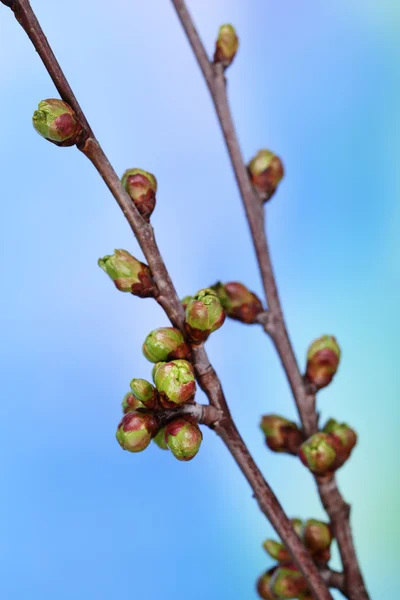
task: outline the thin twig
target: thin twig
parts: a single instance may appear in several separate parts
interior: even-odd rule
[[[288,380],[305,433],[308,437],[318,430],[318,418],[315,393],[309,391],[303,380],[288,333],[284,318],[271,260],[265,229],[265,216],[261,200],[250,182],[236,133],[228,102],[224,72],[221,65],[213,65],[209,60],[184,0],[171,0],[201,69],[213,100],[244,206],[257,258],[268,306],[268,317],[262,323],[266,331],[272,338]],[[354,546],[349,519],[349,512],[333,478],[330,483],[332,503],[323,485],[317,480],[319,494],[332,523],[338,543],[346,579],[346,592],[350,600],[365,600],[369,598],[358,562]]]
[[[119,179],[94,135],[45,36],[28,0],[0,0],[4,4],[12,9],[16,18],[31,40],[64,101],[68,103],[76,112],[84,129],[84,133],[78,147],[91,161],[103,179],[121,208],[138,241],[150,267],[159,292],[157,299],[174,325],[182,329],[184,316],[182,307],[156,243],[153,228],[143,220],[122,186]],[[301,570],[316,598],[323,600],[333,600],[311,558],[298,537],[273,492],[266,482],[250,454],[233,421],[219,380],[207,357],[204,349],[201,345],[193,351],[195,371],[200,385],[207,395],[211,405],[222,412],[222,418],[213,424],[250,484],[261,509],[273,525],[290,552],[294,561]]]
[[[330,568],[325,568],[320,570],[321,575],[324,580],[330,588],[338,589],[346,596],[346,591],[344,577],[343,573],[329,569]]]

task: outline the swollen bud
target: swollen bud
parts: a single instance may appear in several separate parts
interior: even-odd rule
[[[186,296],[180,301],[182,306],[183,307],[185,311],[188,304],[193,298],[193,296]]]
[[[245,286],[238,282],[231,282],[224,284],[218,282],[211,287],[217,294],[220,301],[228,317],[249,324],[254,323],[256,318],[263,310],[262,304],[258,297]]]
[[[145,220],[149,222],[151,215],[154,210],[156,202],[157,181],[154,175],[144,170],[135,168],[136,169],[130,169],[125,172],[121,180],[123,186],[132,199],[137,209]]]
[[[279,562],[286,562],[290,560],[290,555],[283,544],[274,540],[268,539],[263,543],[263,546],[266,551],[271,557]]]
[[[98,264],[113,281],[117,289],[124,292],[130,292],[140,297],[149,297],[154,296],[155,287],[148,266],[134,258],[128,251],[119,249],[121,250],[115,250],[113,255],[108,255],[98,260]]]
[[[82,131],[82,128],[74,111],[68,104],[59,99],[47,99],[40,102],[36,111],[34,112],[32,121],[35,129],[40,135],[49,141],[59,146],[72,146],[76,144]]]
[[[231,64],[235,57],[239,46],[239,40],[234,27],[230,24],[225,24],[220,27],[216,43],[216,47],[214,55],[214,63],[220,63],[225,69]]]
[[[313,384],[319,389],[327,386],[332,380],[338,368],[341,352],[335,337],[327,335],[324,335],[313,342],[310,346],[307,353],[307,359],[306,376],[309,382]]]
[[[272,152],[266,149],[262,149],[257,154],[250,162],[248,166],[248,170],[252,183],[257,190],[264,202],[268,201],[272,197],[276,190],[279,183],[282,179],[284,175],[284,168],[281,159]]]
[[[310,552],[311,554],[320,553],[329,549],[331,545],[333,538],[331,527],[328,524],[315,519],[310,519],[305,522],[303,534],[303,540],[304,544]]]
[[[288,565],[279,567],[276,569],[271,580],[270,585],[272,592],[280,599],[294,599],[299,597],[307,588],[307,584],[301,573],[297,570],[295,566]]]
[[[188,461],[192,460],[199,450],[202,440],[202,433],[196,421],[191,416],[185,416],[173,420],[168,423],[165,428],[165,440],[169,449],[176,458],[181,461]]]
[[[310,471],[318,475],[323,475],[333,471],[336,458],[336,445],[331,436],[322,432],[320,432],[313,435],[302,444],[299,451],[299,456],[304,465],[308,467]]]
[[[174,408],[193,399],[196,390],[196,386],[193,368],[191,364],[185,360],[179,360],[157,363],[153,369],[153,378],[160,397],[160,402],[164,408]]]
[[[132,392],[128,392],[124,397],[122,403],[122,409],[124,414],[128,413],[129,412],[137,410],[139,408],[144,408],[144,404],[138,400]]]
[[[340,423],[333,419],[329,419],[323,429],[324,432],[331,435],[337,440],[337,453],[346,460],[357,443],[357,433],[345,423]]]
[[[195,344],[199,344],[205,341],[211,333],[215,331],[221,327],[225,320],[226,315],[216,292],[211,289],[207,288],[201,290],[188,302],[185,313],[186,316],[185,329],[191,343]]]
[[[182,359],[187,358],[190,354],[190,348],[186,343],[182,334],[179,330],[173,327],[165,327],[153,330],[146,338],[142,348],[144,356],[150,361],[156,363],[162,361],[169,361],[175,359]]]
[[[283,452],[296,455],[304,439],[304,435],[295,423],[278,415],[272,414],[263,416],[260,425],[261,429],[266,437],[266,444],[272,451],[279,452]]]
[[[131,380],[130,385],[132,392],[139,402],[140,401],[147,409],[154,409],[158,407],[158,401],[159,395],[156,389],[152,384],[147,381],[143,379],[135,378]]]
[[[116,435],[117,440],[122,448],[131,452],[141,452],[149,445],[151,440],[156,433],[159,426],[159,422],[156,416],[152,413],[138,412],[128,412],[123,418],[120,423],[117,430]]]
[[[256,588],[259,596],[264,600],[277,600],[277,596],[272,592],[270,585],[273,575],[277,568],[278,567],[273,567],[262,575],[258,579]]]
[[[168,446],[165,440],[165,427],[162,427],[157,434],[153,439],[153,441],[160,449],[164,450],[168,450]]]

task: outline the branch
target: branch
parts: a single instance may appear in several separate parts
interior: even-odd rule
[[[265,215],[261,199],[249,179],[239,144],[229,106],[226,89],[226,82],[223,69],[219,63],[214,65],[208,60],[206,52],[183,0],[171,0],[204,76],[211,95],[240,192],[253,241],[268,306],[268,310],[260,320],[265,330],[272,338],[289,383],[305,433],[308,437],[318,430],[318,415],[316,411],[316,398],[314,393],[308,389],[303,380],[288,333],[284,318],[271,260],[265,229]],[[355,551],[349,520],[349,510],[337,487],[335,480],[331,480],[328,494],[323,484],[316,480],[320,497],[332,523],[338,543],[346,579],[346,591],[350,600],[368,600],[369,596],[365,586]]]
[[[73,108],[79,119],[84,130],[78,147],[91,161],[103,179],[121,208],[138,241],[150,267],[159,292],[157,299],[174,325],[183,330],[184,312],[156,243],[153,228],[143,220],[130,198],[123,188],[118,177],[94,135],[82,110],[45,36],[28,0],[0,0],[4,4],[12,9],[17,20],[30,38],[62,98],[66,102]],[[222,412],[222,416],[214,425],[216,431],[221,437],[247,479],[262,511],[270,521],[290,552],[295,562],[301,570],[316,598],[320,600],[332,600],[332,596],[327,589],[317,569],[293,528],[273,492],[264,479],[248,450],[233,421],[219,380],[209,361],[202,345],[193,349],[195,371],[200,385],[207,395],[211,405]],[[206,67],[205,75],[210,76],[210,68]],[[201,55],[201,43],[197,50]]]
[[[346,596],[346,592],[344,578],[344,574],[327,568],[325,568],[320,570],[321,575],[324,580],[329,587],[337,589],[341,591]]]

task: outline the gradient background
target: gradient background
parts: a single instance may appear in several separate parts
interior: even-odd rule
[[[1,384],[0,596],[9,600],[90,598],[113,600],[118,597],[253,600],[255,578],[271,564],[260,545],[273,532],[252,499],[250,489],[220,441],[207,430],[201,452],[192,463],[182,465],[153,445],[141,456],[121,452],[114,438],[122,397],[132,376],[149,377],[151,368],[139,348],[148,330],[168,323],[156,304],[118,293],[96,265],[97,258],[121,247],[141,256],[122,214],[90,163],[77,150],[58,148],[39,138],[31,126],[31,114],[40,100],[57,94],[26,36],[3,5],[0,9],[0,160],[2,209]],[[323,333],[335,333],[343,349],[343,361],[335,383],[318,397],[323,420],[330,416],[350,422],[359,431],[360,444],[338,478],[347,500],[354,504],[353,519],[357,548],[373,599],[398,599],[399,488],[398,483],[398,369],[394,360],[399,333],[399,132],[399,53],[400,9],[397,0],[346,0],[273,3],[262,0],[192,0],[188,3],[210,54],[219,24],[227,21],[236,24],[241,40],[240,54],[229,72],[229,93],[245,159],[266,145],[284,157],[287,175],[269,209],[269,236],[284,307],[298,358],[303,363],[308,342]],[[159,243],[178,290],[183,296],[217,280],[242,280],[258,293],[262,292],[242,207],[208,93],[169,1],[95,0],[50,3],[36,0],[32,3],[79,100],[118,174],[135,165],[153,171],[159,180],[158,205],[153,220]],[[295,418],[293,402],[271,344],[259,329],[229,322],[207,344],[240,430],[289,515],[323,517],[311,477],[297,461],[267,452],[258,426],[261,413],[276,412]]]

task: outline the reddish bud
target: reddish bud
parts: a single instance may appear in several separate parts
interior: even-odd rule
[[[277,600],[277,596],[272,592],[270,585],[273,575],[277,568],[278,567],[273,567],[258,578],[256,589],[259,596],[264,600]]]
[[[132,392],[128,392],[124,397],[122,403],[122,409],[124,414],[128,413],[129,412],[137,410],[139,408],[144,408],[144,404],[137,399]]]
[[[245,286],[238,282],[231,282],[224,284],[218,282],[211,288],[216,292],[223,307],[228,317],[249,324],[254,323],[258,315],[263,311],[263,307],[259,298]]]
[[[220,328],[225,320],[226,314],[216,293],[214,290],[206,288],[200,291],[188,302],[185,313],[186,318],[185,329],[190,342],[194,344],[199,344],[205,341],[209,336],[213,332]]]
[[[168,423],[165,428],[165,440],[168,446],[168,447],[176,458],[181,461],[188,461],[192,460],[199,450],[202,440],[202,433],[196,421],[192,418],[188,416],[184,416],[173,420]]]
[[[142,348],[144,356],[150,361],[156,363],[162,361],[169,361],[175,359],[184,359],[189,357],[190,353],[190,348],[187,343],[186,343],[182,334],[179,330],[173,327],[166,327],[153,330],[146,338]]]
[[[121,181],[123,186],[132,199],[136,207],[145,220],[149,222],[151,214],[154,210],[156,202],[157,181],[154,175],[141,169],[128,169],[124,174]]]
[[[257,190],[264,202],[268,201],[274,194],[278,186],[284,175],[284,168],[281,159],[272,152],[266,149],[264,149],[259,151],[255,157],[250,162],[248,166],[249,175],[253,185]]]
[[[326,550],[330,548],[333,538],[332,531],[330,525],[315,519],[308,519],[304,525],[303,537],[304,545],[307,547],[311,554],[318,553]]]
[[[271,591],[280,599],[294,599],[299,597],[302,592],[306,591],[307,587],[306,581],[294,565],[279,566],[274,573],[270,583]]]
[[[117,289],[124,292],[129,292],[140,297],[149,297],[154,296],[155,288],[148,266],[134,258],[130,253],[125,250],[115,250],[113,255],[108,255],[98,260],[98,264],[113,281]]]
[[[271,557],[279,562],[286,562],[291,559],[290,555],[283,544],[274,540],[268,539],[263,543],[263,546],[266,551]]]
[[[38,108],[34,113],[33,118],[33,124],[36,131],[43,137],[49,141],[59,146],[71,146],[76,144],[79,140],[82,128],[74,111],[68,104],[59,99],[47,99],[39,103]]]
[[[149,445],[151,440],[157,432],[159,426],[159,422],[156,416],[152,413],[140,412],[128,412],[123,418],[120,423],[117,430],[116,435],[117,440],[122,448],[131,452],[141,452]]]
[[[304,465],[308,467],[313,474],[323,475],[333,471],[336,458],[336,445],[332,437],[324,433],[320,432],[313,435],[302,444],[299,451],[299,456]]]
[[[310,346],[307,353],[307,359],[306,376],[309,381],[319,389],[327,386],[332,380],[337,371],[339,363],[341,352],[335,337],[327,335],[324,335],[313,342]]]
[[[193,368],[191,364],[185,360],[176,360],[164,363],[156,363],[153,371],[153,376],[156,387],[160,395],[160,402],[166,408],[173,408],[192,400],[196,390],[196,386]]]
[[[296,455],[304,439],[304,435],[303,434],[295,423],[278,415],[273,414],[263,416],[261,421],[260,426],[266,437],[267,446],[272,450],[276,452],[284,452]]]

